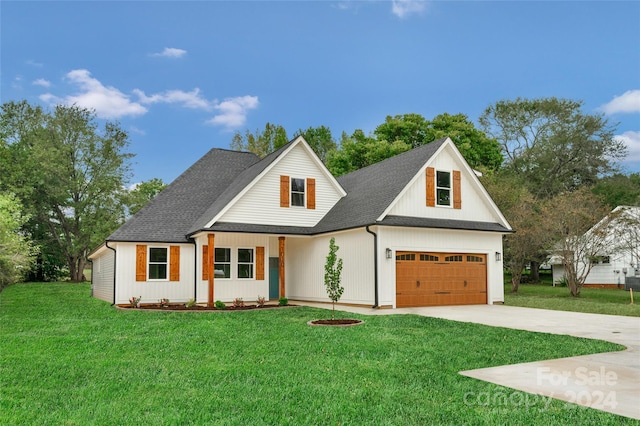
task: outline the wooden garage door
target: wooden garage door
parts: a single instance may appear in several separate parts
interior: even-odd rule
[[[396,252],[396,307],[406,307],[475,304],[483,304],[487,302],[487,272],[486,255],[477,254],[402,252]]]

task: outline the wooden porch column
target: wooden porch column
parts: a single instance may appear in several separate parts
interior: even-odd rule
[[[279,281],[279,297],[285,297],[285,238],[286,237],[282,236],[278,238],[279,242],[279,267],[278,271]]]
[[[214,307],[214,277],[215,273],[214,268],[214,254],[215,250],[214,239],[214,234],[208,234],[208,248],[207,259],[206,259],[208,267],[208,298],[207,307]]]

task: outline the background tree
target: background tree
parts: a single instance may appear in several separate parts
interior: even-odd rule
[[[539,199],[550,198],[562,192],[572,191],[585,185],[593,185],[599,177],[617,171],[617,161],[626,156],[626,147],[621,140],[614,138],[615,127],[610,125],[602,115],[582,113],[582,102],[556,98],[530,99],[517,98],[516,100],[502,100],[488,107],[479,119],[482,128],[489,137],[495,139],[499,142],[506,157],[505,166],[524,179],[530,192]]]
[[[329,128],[323,125],[319,127],[310,127],[305,130],[299,129],[294,138],[298,136],[303,136],[306,141],[318,156],[323,163],[326,163],[329,154],[337,149],[337,145],[333,137]]]
[[[125,152],[128,142],[128,136],[116,123],[106,122],[103,128],[99,129],[94,112],[75,106],[58,106],[50,113],[24,103],[10,102],[2,106],[3,139],[5,134],[13,137],[4,140],[5,155],[12,162],[5,185],[13,189],[32,218],[26,227],[31,234],[39,237],[38,244],[45,246],[53,243],[56,249],[63,255],[69,270],[70,279],[77,282],[82,280],[88,252],[120,225],[124,214],[121,200],[123,188],[129,177],[131,154]]]
[[[128,216],[131,216],[135,214],[167,186],[160,178],[153,178],[150,180],[141,182],[124,194],[123,201],[126,207]]]
[[[327,294],[332,302],[332,320],[335,319],[335,303],[341,298],[344,289],[341,285],[341,274],[343,266],[343,260],[337,257],[337,251],[339,250],[339,246],[335,245],[335,238],[330,238],[329,253],[326,259],[324,279]]]
[[[619,206],[640,206],[640,173],[633,173],[628,175],[620,174],[615,174],[611,176],[604,177],[597,182],[592,191],[603,198],[605,203],[612,208]]]
[[[378,125],[374,131],[374,134],[377,139],[392,143],[396,141],[401,141],[413,148],[420,146],[435,139],[429,140],[429,122],[420,114],[411,113],[401,115],[387,116],[384,123]]]
[[[572,296],[578,296],[587,277],[592,268],[594,259],[610,251],[610,227],[614,218],[603,204],[602,199],[594,194],[589,187],[584,187],[572,192],[559,194],[551,200],[547,200],[543,205],[543,216],[545,220],[540,222],[540,231],[545,232],[558,238],[554,246],[549,248],[560,258],[563,265],[568,288]]]
[[[21,205],[19,201],[13,194],[5,193],[0,193],[0,290],[8,285],[19,281],[24,278],[29,270],[34,259],[37,250],[36,248],[22,230],[22,226],[26,223],[27,219],[23,214]]]
[[[244,136],[240,132],[236,132],[232,138],[230,148],[238,151],[247,151],[255,154],[262,158],[289,142],[286,131],[281,125],[275,125],[267,122],[263,131],[256,129],[255,134],[246,129]]]

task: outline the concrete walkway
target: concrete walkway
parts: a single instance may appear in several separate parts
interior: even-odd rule
[[[381,310],[340,305],[338,310],[368,315],[412,314],[501,327],[603,340],[624,345],[627,349],[622,351],[548,360],[465,371],[459,374],[537,395],[541,395],[640,420],[640,318],[526,308],[498,305],[482,305],[387,309]],[[295,304],[330,309],[331,304],[299,302]]]

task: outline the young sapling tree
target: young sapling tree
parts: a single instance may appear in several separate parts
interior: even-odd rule
[[[328,297],[329,297],[332,302],[332,320],[335,319],[335,304],[341,297],[344,289],[341,285],[341,274],[343,266],[343,260],[337,257],[337,252],[339,248],[335,243],[335,238],[330,238],[329,253],[326,259],[325,268],[324,280]]]

